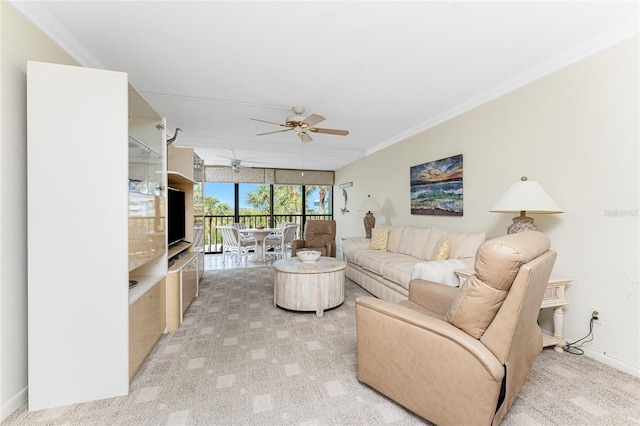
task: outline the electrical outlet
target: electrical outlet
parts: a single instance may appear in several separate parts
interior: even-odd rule
[[[603,314],[601,308],[593,307],[594,306],[590,307],[590,313],[592,317],[596,317],[598,318],[594,320],[595,325],[596,324],[602,325],[604,323],[602,322]]]

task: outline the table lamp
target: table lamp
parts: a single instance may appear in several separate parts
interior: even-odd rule
[[[508,227],[508,234],[532,230],[537,230],[537,228],[533,223],[533,218],[526,216],[527,213],[544,214],[563,213],[563,211],[538,183],[534,181],[529,181],[526,177],[522,177],[520,181],[512,183],[493,206],[489,212],[512,213],[520,212],[520,216],[513,218],[513,224]]]
[[[371,238],[371,231],[375,224],[375,218],[372,211],[379,211],[380,207],[378,203],[369,195],[365,199],[360,208],[361,211],[367,211],[364,218],[364,223],[366,238]]]

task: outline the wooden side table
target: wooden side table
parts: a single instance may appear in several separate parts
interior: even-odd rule
[[[566,342],[563,335],[563,315],[564,317],[563,307],[569,304],[565,296],[565,287],[573,281],[570,278],[558,276],[552,274],[549,279],[541,306],[541,309],[549,308],[553,308],[553,333],[549,334],[543,331],[543,347],[554,346],[555,352],[562,352]],[[473,267],[454,270],[460,281],[460,285],[469,277],[475,273]]]

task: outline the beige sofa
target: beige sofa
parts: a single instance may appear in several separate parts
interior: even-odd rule
[[[371,239],[361,238],[344,238],[342,244],[343,258],[347,261],[346,276],[376,297],[393,302],[399,302],[408,298],[410,281],[417,278],[455,286],[460,282],[454,273],[455,269],[472,267],[477,249],[487,239],[484,232],[467,233],[453,231],[435,227],[395,226],[382,225],[375,228],[373,234],[377,236],[376,229],[388,230],[388,237],[384,249],[371,249]],[[443,236],[449,243],[448,259],[443,260],[434,260],[434,250]]]

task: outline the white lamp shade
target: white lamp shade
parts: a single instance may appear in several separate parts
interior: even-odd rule
[[[359,210],[362,211],[380,211],[381,209],[379,205],[374,198],[373,198],[369,195],[363,202]]]
[[[538,183],[534,181],[530,181],[523,177],[522,180],[511,184],[490,210],[490,212],[508,213],[525,211],[529,213],[547,214],[554,213],[563,213],[563,211]]]

